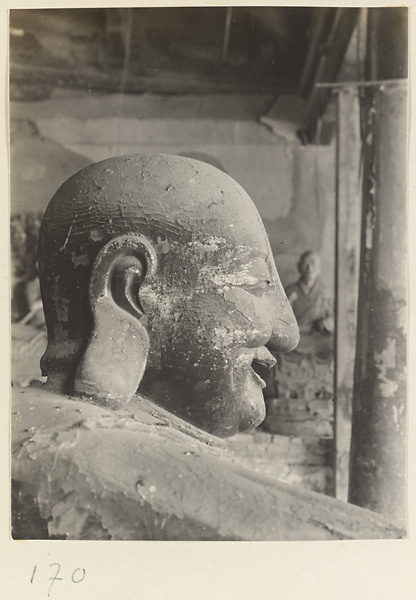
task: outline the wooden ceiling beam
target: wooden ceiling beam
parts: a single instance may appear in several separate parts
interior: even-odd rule
[[[314,43],[319,45],[321,50],[316,68],[312,91],[309,98],[307,112],[307,126],[300,134],[301,139],[307,143],[311,143],[315,141],[318,122],[324,113],[331,94],[331,89],[327,88],[318,88],[314,86],[318,83],[326,83],[335,82],[339,72],[360,12],[360,8],[337,8],[333,20],[329,33],[325,41],[322,37],[320,45],[316,39]],[[322,21],[319,25],[322,33],[324,29]]]

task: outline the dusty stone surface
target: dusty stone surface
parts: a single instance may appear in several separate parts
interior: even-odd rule
[[[50,392],[43,388],[14,389],[13,398],[13,476],[16,488],[14,511],[15,531],[22,535],[25,515],[31,512],[30,525],[37,524],[36,537],[52,537],[60,539],[103,539],[126,540],[143,539],[176,540],[315,540],[392,538],[401,537],[403,533],[379,515],[313,492],[294,488],[257,474],[243,466],[221,446],[220,440],[205,435],[188,424],[171,418],[137,398],[129,411],[114,411]]]

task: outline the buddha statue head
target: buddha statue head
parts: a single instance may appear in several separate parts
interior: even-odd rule
[[[124,406],[137,391],[158,405],[211,434],[226,437],[259,424],[265,416],[262,374],[276,362],[271,353],[291,351],[298,342],[298,327],[278,276],[265,230],[254,204],[242,188],[226,174],[212,166],[189,158],[166,155],[134,155],[109,159],[89,166],[73,176],[59,188],[46,210],[39,237],[39,270],[49,344],[40,364],[50,385],[65,393],[78,395],[97,403],[114,408]]]

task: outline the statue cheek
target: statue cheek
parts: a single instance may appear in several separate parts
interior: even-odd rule
[[[267,300],[263,297],[258,297],[241,288],[232,288],[224,292],[224,297],[227,302],[229,315],[234,325],[245,332],[248,343],[253,343],[258,345],[262,345],[267,342],[271,334],[272,326],[272,321]]]

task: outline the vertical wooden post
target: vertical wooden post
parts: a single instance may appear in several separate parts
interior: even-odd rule
[[[359,316],[354,389],[349,500],[356,504],[388,515],[403,524],[406,511],[406,257],[407,135],[407,86],[405,81],[369,92],[372,99],[365,113],[367,128],[365,139],[366,153],[363,195],[363,229],[359,300]]]
[[[360,165],[361,147],[359,91],[353,87],[341,88],[338,93],[336,191],[336,271],[335,318],[336,322],[335,347],[335,416],[334,420],[335,436],[335,494],[338,499],[347,500],[348,494],[348,484],[353,388],[358,295],[360,243],[361,205],[361,188]]]

